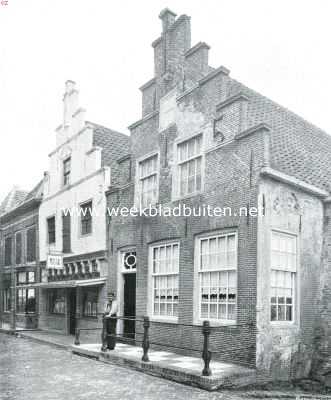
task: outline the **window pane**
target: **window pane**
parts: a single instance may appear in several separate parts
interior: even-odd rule
[[[237,286],[236,259],[236,254],[235,235],[222,235],[201,240],[200,243],[200,280],[201,306],[200,304],[201,313],[200,318],[202,318],[202,304],[208,305],[209,314],[209,318],[216,319],[227,319],[231,320],[235,319],[236,309]],[[229,270],[229,260],[230,259],[233,270]],[[211,272],[203,272],[208,270]]]
[[[22,235],[21,233],[17,233],[16,236],[16,264],[21,264],[22,260]]]
[[[179,244],[168,244],[155,247],[152,252],[153,258],[152,262],[153,266],[153,311],[154,315],[173,316],[177,316],[178,290],[178,277],[179,255]]]
[[[81,233],[82,235],[89,234],[92,232],[92,211],[93,213],[92,206],[92,202],[88,202],[88,203],[83,204],[80,206],[81,212]]]

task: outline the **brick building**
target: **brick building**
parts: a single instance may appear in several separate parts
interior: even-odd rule
[[[16,328],[36,328],[38,324],[38,293],[34,285],[39,279],[39,254],[38,231],[38,212],[42,197],[42,181],[30,193],[20,190],[16,187],[9,193],[0,206],[0,269],[0,292],[1,296],[0,309],[0,319],[1,323]]]
[[[329,217],[325,217],[331,179],[330,136],[293,113],[233,79],[226,67],[213,68],[208,65],[209,45],[201,42],[191,47],[190,17],[183,15],[177,18],[171,10],[161,11],[162,35],[151,44],[154,50],[154,77],[140,88],[142,95],[142,118],[130,126],[131,136],[131,154],[121,160],[122,172],[117,185],[111,185],[107,197],[108,207],[145,207],[149,204],[176,207],[185,205],[193,209],[203,205],[214,207],[231,207],[231,215],[165,216],[136,216],[112,215],[108,231],[109,261],[109,286],[117,290],[122,316],[147,315],[151,318],[151,341],[177,347],[202,349],[201,323],[208,319],[215,328],[210,337],[211,347],[223,360],[256,366],[260,372],[277,379],[306,376],[310,373],[317,344],[322,358],[329,343],[329,323],[318,318],[329,313],[328,298],[320,294],[329,293],[330,281],[320,278],[328,276]],[[137,327],[129,322],[118,324],[119,334],[132,334]]]
[[[45,174],[43,200],[39,212],[39,232],[41,276],[39,303],[39,328],[69,334],[74,334],[76,328],[99,327],[105,299],[105,283],[108,270],[106,235],[106,203],[105,190],[111,185],[117,185],[119,166],[118,160],[127,155],[129,146],[129,138],[125,135],[90,122],[85,121],[85,110],[79,106],[78,93],[75,82],[67,81],[63,99],[64,117],[63,123],[56,129],[56,147],[49,155],[49,171]]]
[[[212,68],[208,62],[209,46],[202,41],[191,47],[190,17],[183,15],[177,18],[171,10],[161,11],[162,33],[152,44],[154,51],[154,77],[142,86],[142,118],[130,126],[130,137],[85,120],[85,112],[79,105],[75,82],[67,81],[64,97],[64,120],[56,131],[56,147],[50,154],[50,167],[41,184],[29,194],[15,190],[3,201],[0,219],[1,237],[1,320],[35,328],[39,314],[39,328],[70,334],[78,327],[101,327],[100,317],[107,287],[116,291],[122,316],[130,317],[148,315],[151,321],[150,334],[152,343],[161,343],[183,353],[202,352],[201,324],[205,319],[211,323],[210,348],[222,360],[256,367],[260,373],[275,379],[299,378],[313,374],[331,385],[331,369],[328,358],[331,353],[330,331],[331,327],[330,301],[331,297],[330,244],[331,139],[329,135],[288,110],[232,78],[226,67]],[[150,205],[172,210],[165,215],[108,215],[107,208],[127,207],[141,210]],[[119,321],[118,333],[140,340],[141,326],[131,321]],[[194,215],[179,215],[184,206]]]

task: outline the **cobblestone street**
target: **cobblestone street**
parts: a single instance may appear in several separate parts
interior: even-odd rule
[[[114,399],[123,400],[127,399],[152,400],[189,399],[210,400],[214,399],[227,400],[236,400],[256,398],[262,399],[266,398],[270,399],[279,398],[296,399],[295,394],[282,392],[263,394],[263,392],[251,391],[247,393],[226,391],[222,392],[209,392],[151,376],[129,369],[99,362],[94,360],[73,355],[69,351],[60,349],[43,344],[36,343],[27,339],[19,338],[0,333],[0,400],[31,400],[80,399],[93,400]],[[319,397],[309,397],[314,399]]]

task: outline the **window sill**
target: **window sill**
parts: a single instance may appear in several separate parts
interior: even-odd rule
[[[150,319],[151,322],[157,322],[173,324],[177,324],[178,322],[178,317],[167,317],[155,316],[151,316]]]
[[[92,236],[93,233],[92,232],[90,233],[82,234],[82,232],[79,236],[80,240],[82,238],[84,238]]]
[[[239,323],[238,325],[236,320],[218,320],[208,319],[202,320],[204,319],[200,319],[194,322],[195,325],[203,326],[203,322],[206,321],[208,321],[209,322],[211,327],[232,327],[237,328],[235,327],[240,327],[240,325]]]
[[[179,196],[177,195],[172,198],[172,202],[178,202],[176,201],[186,200],[203,194],[205,192],[201,190],[202,191],[199,191],[182,196]]]
[[[275,329],[297,329],[299,328],[298,324],[294,321],[270,321],[270,326]]]

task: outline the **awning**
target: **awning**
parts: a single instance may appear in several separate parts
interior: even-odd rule
[[[96,286],[102,285],[106,282],[106,278],[99,278],[95,279],[77,280],[61,281],[49,282],[41,283],[37,283],[33,285],[30,285],[30,287],[38,287],[43,289],[62,288],[73,288],[77,287]]]

